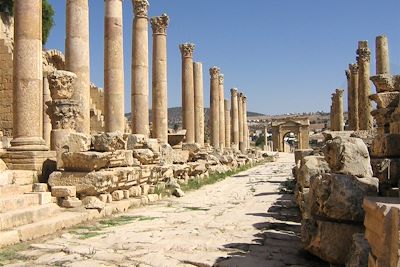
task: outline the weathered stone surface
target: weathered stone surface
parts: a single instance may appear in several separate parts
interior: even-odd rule
[[[352,244],[345,266],[348,267],[368,267],[368,255],[370,251],[370,247],[367,240],[365,239],[364,234],[354,234],[353,236],[353,240]]]
[[[313,149],[298,149],[294,151],[295,163],[299,168],[300,166],[300,164],[302,160],[304,157],[312,155],[314,151]]]
[[[48,75],[48,78],[50,86],[51,97],[53,100],[66,99],[71,99],[71,98],[73,94],[73,87],[69,85],[71,85],[73,81],[77,78],[77,74],[67,71],[59,70],[55,70]]]
[[[354,131],[351,135],[351,137],[360,138],[369,148],[377,133],[377,131],[375,128],[371,130],[362,130]]]
[[[150,185],[146,184],[143,184],[139,187],[141,187],[141,195],[144,195],[145,196],[149,194]]]
[[[80,152],[89,151],[91,148],[91,136],[83,133],[70,133],[64,146],[68,152]]]
[[[0,186],[9,185],[14,183],[15,181],[13,174],[13,172],[11,171],[5,170],[7,171],[1,171],[0,174]]]
[[[141,187],[139,186],[131,186],[133,187],[129,188],[129,193],[130,197],[137,197],[141,196]]]
[[[35,192],[47,192],[48,190],[48,185],[45,183],[34,183],[32,187],[32,191]]]
[[[150,150],[154,153],[160,153],[160,145],[157,139],[149,138],[151,139],[147,139],[147,141],[145,143],[145,148],[151,149]]]
[[[101,210],[105,208],[105,202],[107,201],[102,201],[98,198],[94,196],[88,196],[84,198],[83,198],[82,202],[83,206],[87,209],[94,209]]]
[[[117,190],[113,192],[112,192],[111,196],[112,195],[113,202],[114,201],[119,201],[124,199],[124,194],[123,190]]]
[[[383,92],[381,93],[373,94],[369,96],[369,98],[377,103],[377,109],[381,109],[388,108],[392,107],[393,108],[397,107],[399,102],[399,98],[400,92]]]
[[[349,137],[355,132],[351,131],[324,131],[322,133],[324,137],[324,141],[326,142],[330,140],[332,140],[338,137],[348,138]]]
[[[182,146],[182,150],[186,150],[189,151],[190,154],[194,154],[200,151],[201,147],[199,144],[195,143],[184,143]]]
[[[332,172],[350,175],[354,175],[360,177],[372,177],[372,169],[370,163],[370,159],[367,147],[361,139],[351,137],[347,138],[343,137],[337,137],[332,140],[327,141],[325,146],[323,150],[326,159]]]
[[[154,154],[152,150],[148,149],[134,149],[133,151],[133,155],[141,164],[146,165],[153,164],[154,158]]]
[[[94,172],[54,172],[51,174],[48,182],[51,187],[56,186],[65,186],[72,185],[76,186],[76,191],[79,196],[97,196],[104,193],[109,193],[119,189],[129,189],[131,186],[138,185],[141,180],[141,167],[120,167],[118,168],[107,169]]]
[[[298,175],[297,183],[299,183],[302,188],[306,188],[310,186],[310,178],[318,174],[322,174],[325,173],[330,172],[330,169],[328,164],[324,157],[320,156],[307,156],[305,157],[304,157],[300,165],[301,165]]]
[[[182,189],[178,188],[175,188],[172,192],[173,195],[177,197],[183,197],[185,194]]]
[[[165,144],[161,146],[160,151],[160,160],[162,163],[169,164],[183,164],[189,161],[189,151],[187,151],[179,149],[173,149],[169,144]]]
[[[135,162],[133,158],[133,154],[131,150],[118,150],[113,152],[97,152],[93,151],[81,152],[68,152],[63,154],[62,158],[64,165],[64,169],[67,171],[78,171],[82,172],[91,171],[95,171],[106,168],[119,167],[134,166]]]
[[[1,158],[0,161],[0,172],[2,172],[8,169],[7,165],[5,163]]]
[[[62,200],[61,202],[61,206],[67,208],[74,208],[78,207],[82,205],[82,201],[75,197],[69,197],[67,198]]]
[[[220,165],[213,165],[209,166],[209,167],[208,171],[212,174],[215,173],[219,173],[219,174],[227,172],[231,170],[228,166],[223,165],[219,164]]]
[[[333,219],[337,221],[355,221],[362,222],[364,219],[364,212],[362,205],[364,197],[369,196],[377,196],[379,183],[378,178],[358,178],[355,176],[328,173],[326,174],[318,175],[311,178],[310,187],[309,202],[311,206],[311,214],[320,218],[326,218]]]
[[[118,132],[113,132],[111,133],[103,133],[96,135],[93,136],[93,140],[92,141],[94,150],[100,152],[112,152],[118,150],[125,150],[127,146],[126,142],[123,137],[124,137],[122,133]]]
[[[326,261],[333,264],[344,264],[346,260],[352,244],[352,236],[363,231],[362,225],[347,224],[315,220],[302,220],[301,238],[305,249],[311,253]]]
[[[74,186],[52,186],[51,188],[51,192],[53,197],[61,198],[72,197],[76,197],[76,187]]]
[[[376,157],[400,157],[400,150],[398,149],[400,146],[400,134],[386,134],[388,135],[380,136],[380,138],[376,138],[372,141],[371,150],[371,156]]]
[[[126,134],[125,137],[127,144],[127,149],[131,150],[140,148],[144,148],[146,144],[148,139],[149,138],[142,134]]]
[[[378,178],[381,184],[386,184],[392,187],[397,187],[398,185],[398,177],[400,177],[400,158],[371,158],[371,164],[373,171],[373,176]]]

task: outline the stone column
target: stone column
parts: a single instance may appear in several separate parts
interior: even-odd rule
[[[352,111],[353,115],[352,119],[352,124],[350,128],[350,130],[354,130],[355,131],[359,129],[359,105],[358,78],[358,65],[356,64],[350,64],[349,66],[350,74],[350,78],[352,98]]]
[[[376,37],[376,73],[377,75],[381,74],[385,74],[389,75],[390,74],[389,53],[388,40],[386,36],[382,35]]]
[[[370,99],[369,101],[370,89],[370,54],[371,54],[367,41],[359,41],[357,52],[357,61],[359,69],[359,88],[358,86],[359,92],[359,130],[368,130],[372,129],[372,123],[371,108],[372,110]]]
[[[118,131],[123,133],[125,129],[124,102],[124,65],[123,42],[123,35],[122,0],[105,0],[105,22],[104,61],[104,106],[105,112],[104,116],[105,120],[105,132],[114,132]]]
[[[210,117],[211,139],[211,144],[215,149],[219,149],[219,143],[220,145],[219,136],[219,78],[220,70],[219,68],[214,66],[215,67],[210,68],[210,104]]]
[[[336,131],[336,115],[335,111],[336,101],[335,93],[334,92],[331,96],[331,101],[330,118],[330,130],[332,131]]]
[[[15,21],[14,34],[14,56],[13,75],[14,79],[13,98],[13,138],[9,150],[16,151],[43,151],[48,150],[42,137],[42,127],[40,123],[42,120],[43,104],[43,97],[42,93],[43,89],[42,46],[42,1],[38,0],[14,0],[14,17]]]
[[[152,132],[153,138],[157,138],[160,142],[164,144],[168,143],[168,112],[167,89],[167,37],[166,33],[169,22],[169,18],[165,13],[161,16],[152,18],[151,22],[153,33],[153,46],[152,69]]]
[[[239,149],[242,150],[243,142],[244,141],[243,134],[244,136],[243,127],[243,98],[242,100],[243,94],[241,93],[239,93],[238,98],[238,117],[239,135]]]
[[[66,42],[65,47],[66,69],[76,74],[77,78],[73,84],[74,92],[72,99],[78,102],[81,119],[77,123],[77,131],[83,133],[90,134],[90,59],[89,36],[89,13],[88,0],[67,0],[66,29]]]
[[[198,62],[193,62],[194,78],[194,87],[195,109],[195,142],[204,147],[204,106],[203,83],[203,72],[202,63]]]
[[[236,88],[232,88],[231,91],[231,126],[232,146],[234,149],[238,149],[239,143],[239,125],[238,106],[238,92]]]
[[[231,127],[230,108],[230,101],[226,99],[224,100],[225,116],[225,146],[226,148],[230,148],[231,146]]]
[[[224,76],[225,75],[221,74],[219,76],[219,134],[220,144],[220,148],[224,148],[225,146],[225,107],[224,98]]]
[[[131,71],[132,75],[131,88],[131,109],[132,131],[133,134],[142,134],[149,137],[149,109],[148,100],[149,88],[148,45],[148,8],[149,4],[147,0],[132,0],[134,12],[133,28],[132,33],[132,64]]]
[[[181,52],[182,58],[182,123],[183,129],[186,129],[186,143],[191,144],[195,142],[195,134],[194,111],[194,85],[193,62],[193,54],[195,45],[191,43],[184,43],[179,46]]]
[[[352,121],[354,120],[353,117],[354,117],[353,108],[354,102],[352,98],[351,76],[351,74],[350,70],[345,70],[345,73],[347,81],[347,108],[348,120],[347,118],[348,129],[350,129],[351,128],[353,123]]]
[[[243,102],[243,138],[243,143],[245,151],[247,148],[248,150],[249,140],[249,134],[247,120],[247,98],[244,94],[242,98]]]
[[[343,101],[343,96],[344,90],[340,89],[336,89],[336,108],[337,126],[337,130],[339,131],[343,131],[344,129],[344,119],[343,112],[344,114]]]
[[[48,73],[44,73],[43,82],[43,138],[45,141],[45,145],[50,148],[51,142],[51,136],[52,126],[50,118],[50,116],[46,113],[47,107],[46,103],[50,102],[52,100],[51,98],[49,84],[48,77]]]

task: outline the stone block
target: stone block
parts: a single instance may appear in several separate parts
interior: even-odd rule
[[[124,191],[122,190],[117,190],[113,192],[112,192],[111,196],[112,195],[113,202],[114,201],[119,201],[124,199]]]
[[[400,177],[400,158],[371,158],[371,164],[373,171],[373,175],[378,178],[381,184],[386,184],[390,186],[398,186],[398,177]]]
[[[311,178],[309,197],[308,203],[311,205],[311,214],[319,218],[325,218],[332,220],[345,222],[352,221],[356,221],[361,223],[364,219],[363,200],[365,196],[376,196],[378,193],[378,188],[379,184],[377,178],[360,178],[348,175],[325,173],[327,174],[318,175]]]
[[[61,201],[61,206],[65,208],[76,208],[81,206],[82,205],[82,201],[75,197],[67,197]]]
[[[129,194],[129,190],[121,190],[123,191],[124,199],[129,199],[130,195]]]
[[[39,204],[42,205],[53,203],[53,198],[51,194],[51,192],[38,192],[37,195],[38,193],[39,200]]]
[[[13,184],[15,181],[12,171],[3,171],[1,172],[0,173],[0,186],[3,186]]]
[[[112,133],[103,133],[96,135],[94,135],[92,141],[94,150],[100,152],[111,152],[119,150],[126,150],[127,146],[123,133],[118,132],[114,132]]]
[[[145,143],[145,147],[149,149],[154,153],[160,153],[160,145],[157,139],[153,139],[151,138],[146,140],[148,141],[146,142]]]
[[[350,251],[347,259],[346,260],[346,267],[368,267],[368,256],[370,251],[370,247],[367,240],[365,239],[364,234],[354,234],[352,243]]]
[[[83,198],[82,202],[83,206],[87,209],[94,209],[101,210],[105,208],[105,203],[107,200],[107,195],[105,201],[102,201],[98,198],[93,196],[89,196],[84,198]],[[104,197],[103,198],[104,200]]]
[[[108,194],[100,194],[98,198],[99,198],[99,200],[105,203],[107,203]]]
[[[159,196],[156,194],[149,194],[147,197],[149,201],[149,203],[153,203],[159,200]]]
[[[330,172],[329,164],[328,163],[324,158],[323,156],[305,156],[301,162],[300,166],[301,166],[298,173],[298,177],[297,182],[302,188],[306,188],[310,186],[310,178],[316,175]]]
[[[51,189],[51,195],[54,197],[61,198],[72,197],[76,197],[76,187],[74,186],[52,186]]]
[[[139,186],[141,187],[141,194],[145,196],[148,195],[150,187],[151,186],[147,184],[143,184]]]
[[[101,169],[119,167],[126,167],[134,165],[134,161],[132,151],[128,150],[119,150],[112,152],[97,152],[93,151],[81,152],[68,152],[63,154],[62,157],[64,168],[67,171],[85,172],[96,171]]]
[[[141,196],[141,187],[139,186],[131,186],[133,187],[129,188],[129,193],[130,197],[137,197]]]
[[[313,149],[298,149],[294,151],[295,162],[296,166],[300,167],[300,164],[302,160],[304,157],[312,155],[314,151]]]
[[[145,135],[139,134],[126,134],[125,137],[127,144],[127,149],[130,150],[142,148],[144,148],[146,144],[148,139]]]
[[[91,148],[91,136],[86,134],[80,133],[70,133],[67,139],[67,141],[65,145],[68,152],[82,152],[89,151]]]
[[[326,161],[328,162],[330,168],[333,173],[338,173],[348,175],[353,175],[359,177],[372,177],[373,173],[370,163],[370,159],[368,150],[366,145],[361,139],[352,137],[337,137],[332,140],[327,141],[325,146],[323,149]]]
[[[48,185],[45,183],[34,183],[32,187],[32,191],[35,192],[47,192],[48,190]]]
[[[372,142],[371,151],[371,156],[374,157],[400,157],[400,150],[398,149],[400,146],[400,134],[387,134],[385,135],[380,135],[379,138],[375,138]]]
[[[149,149],[134,149],[133,151],[133,155],[141,164],[146,165],[153,164],[155,154]]]

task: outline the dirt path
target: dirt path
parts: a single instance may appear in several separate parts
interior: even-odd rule
[[[288,266],[296,267],[303,266],[326,266],[301,250],[299,238],[300,224],[298,212],[293,203],[293,195],[286,195],[279,192],[279,187],[291,174],[291,169],[294,163],[293,154],[282,154],[278,161],[260,166],[213,185],[206,186],[179,199],[170,199],[142,208],[129,211],[121,217],[109,220],[107,227],[99,229],[93,228],[85,228],[65,233],[61,237],[36,244],[22,254],[32,259],[13,266],[185,266],[269,266],[273,267]],[[113,226],[122,222],[127,224]]]

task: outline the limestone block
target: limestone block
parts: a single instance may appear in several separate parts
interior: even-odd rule
[[[74,186],[52,186],[51,189],[51,193],[53,197],[61,198],[72,197],[76,197],[76,187]]]
[[[313,149],[298,149],[294,151],[295,162],[296,166],[300,167],[300,164],[302,160],[304,157],[312,155],[314,151]]]
[[[328,173],[326,174],[318,175],[311,178],[310,186],[309,201],[311,208],[311,214],[320,218],[328,218],[337,221],[353,221],[362,222],[364,219],[364,212],[362,205],[364,197],[369,196],[376,196],[378,193],[378,189],[379,183],[377,178],[358,178],[355,176]]]
[[[153,203],[159,200],[159,196],[156,194],[149,194],[147,197],[149,201],[149,203]]]
[[[376,157],[400,157],[400,150],[397,148],[400,147],[400,134],[388,134],[383,136],[379,136],[379,138],[375,138],[372,142],[371,151],[371,156]]]
[[[328,163],[323,156],[305,156],[301,162],[300,166],[301,166],[298,173],[298,177],[297,182],[302,188],[306,188],[310,186],[310,178],[316,175],[330,172],[329,164]]]
[[[347,138],[351,136],[352,133],[353,135],[353,131],[324,131],[322,133],[324,137],[324,141],[326,142],[330,140],[332,140],[338,137],[342,138]]]
[[[135,163],[133,156],[132,151],[128,150],[118,150],[113,152],[97,152],[93,151],[81,152],[68,152],[63,154],[62,158],[64,165],[64,169],[67,171],[75,171],[82,172],[91,171],[95,171],[106,168],[121,167],[133,166]]]
[[[39,201],[39,205],[44,205],[48,204],[53,203],[53,200],[51,192],[38,192],[37,195],[38,193]]]
[[[375,128],[371,130],[362,130],[354,131],[351,135],[351,137],[359,138],[362,139],[365,144],[369,147],[371,146],[373,140],[375,139],[377,132],[376,128]]]
[[[130,194],[129,196],[129,190],[121,190],[123,191],[124,199],[129,199]]]
[[[8,169],[7,165],[5,163],[1,158],[0,161],[0,172],[2,172]]]
[[[219,164],[220,165],[213,165],[209,166],[209,169],[208,170],[211,174],[216,173],[222,174],[223,173],[227,172],[231,170],[228,166]]]
[[[344,264],[348,256],[352,243],[352,236],[357,233],[361,233],[363,229],[362,225],[348,224],[325,221],[307,219],[302,221],[301,233],[301,237],[305,250],[306,250],[320,258],[332,264]]]
[[[32,191],[35,192],[47,192],[48,190],[48,185],[45,183],[34,183],[32,187]]]
[[[145,195],[144,196],[148,195],[150,187],[150,185],[146,184],[142,184],[141,186],[140,184],[141,190],[141,195]]]
[[[127,148],[127,144],[125,140],[124,141],[124,137],[123,133],[117,132],[114,132],[110,133],[103,133],[96,135],[93,136],[93,140],[92,141],[94,150],[100,152],[110,152],[118,150],[124,150]]]
[[[201,147],[201,145],[196,143],[188,144],[190,143],[184,143],[182,146],[182,150],[190,151],[188,152],[193,155],[194,154],[200,151]]]
[[[182,177],[186,175],[190,172],[190,166],[189,166],[186,164],[173,164],[171,167],[173,171],[173,177],[175,178]]]
[[[83,206],[87,209],[94,209],[101,210],[105,208],[105,203],[106,201],[102,201],[98,198],[93,196],[88,196],[84,198],[83,198],[82,202]],[[106,200],[107,200],[107,195],[105,199]],[[103,198],[104,200],[104,197]]]
[[[165,144],[161,146],[160,151],[160,161],[166,164],[181,164],[185,163],[189,161],[189,151],[185,150],[177,149],[173,149],[170,145],[166,144]]]
[[[80,207],[82,205],[82,201],[75,197],[67,197],[61,201],[61,206],[65,208],[73,208]]]
[[[370,247],[367,240],[365,239],[364,234],[360,233],[362,234],[355,234],[353,235],[353,239],[350,251],[347,259],[346,260],[346,267],[368,267],[368,256],[370,251]]]
[[[145,143],[145,147],[149,149],[154,153],[160,153],[160,145],[157,139],[150,139],[152,138],[148,139],[147,140]]]
[[[146,144],[148,139],[145,135],[141,134],[126,134],[125,137],[125,139],[127,143],[127,149],[131,150],[140,148],[144,148]]]
[[[191,176],[195,176],[200,175],[205,173],[208,169],[205,162],[196,162],[192,163],[188,163],[188,166],[190,166],[191,170],[189,174]]]
[[[99,200],[105,203],[107,203],[108,194],[100,194],[98,197]]]
[[[400,92],[396,92],[392,91],[394,92],[383,92],[375,94],[370,95],[369,98],[377,103],[377,109],[394,108],[398,107],[399,99]]]
[[[70,152],[80,152],[89,151],[91,148],[91,136],[86,134],[80,133],[70,133],[67,139],[67,141],[65,145],[67,147],[67,151]]]
[[[107,169],[94,172],[54,172],[51,174],[48,182],[51,187],[56,186],[65,186],[72,185],[76,186],[76,191],[79,196],[97,196],[101,194],[112,192],[119,189],[127,189],[139,183],[141,176],[141,167],[119,167],[117,168]]]
[[[327,161],[332,172],[344,174],[349,175],[354,175],[360,177],[372,177],[372,169],[370,163],[370,159],[367,147],[363,141],[358,138],[348,137],[337,137],[332,140],[327,141],[325,146],[323,149],[326,161]]]
[[[129,188],[129,193],[130,197],[137,197],[141,196],[141,187],[139,186],[131,186],[133,187]]]
[[[112,195],[113,202],[114,201],[119,201],[124,199],[124,194],[123,190],[117,190],[113,192],[112,192],[111,196]]]
[[[15,179],[12,171],[1,171],[0,174],[0,186],[9,185],[14,183],[15,181]]]
[[[386,185],[397,187],[398,185],[398,177],[400,177],[400,158],[371,158],[371,164],[373,171],[373,176],[378,178],[381,184],[388,184]]]
[[[133,152],[133,157],[139,160],[140,163],[144,165],[152,164],[154,160],[154,152],[149,149],[134,149]]]

